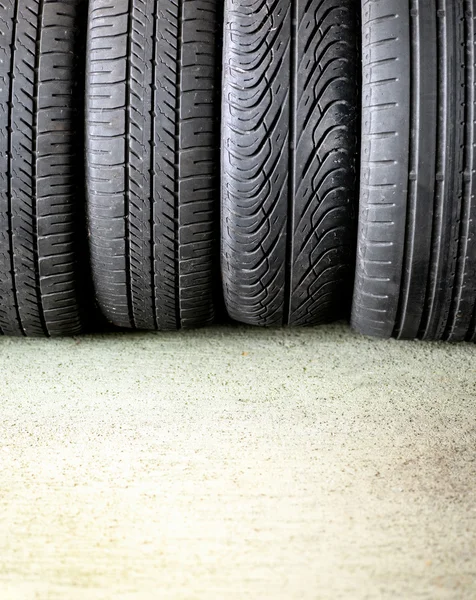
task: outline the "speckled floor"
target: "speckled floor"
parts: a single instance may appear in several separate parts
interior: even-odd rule
[[[476,346],[371,341],[354,335],[342,324],[314,331],[267,331],[225,327],[183,334],[114,334],[49,342],[0,339],[1,386],[0,391],[0,599],[5,600],[171,599],[334,600],[387,599],[475,599],[476,591]]]

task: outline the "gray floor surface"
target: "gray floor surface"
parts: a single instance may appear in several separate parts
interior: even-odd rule
[[[0,392],[0,600],[75,600],[250,599],[254,600],[467,599],[476,597],[476,346],[385,342],[357,337],[341,324],[317,330],[284,331],[220,328],[181,334],[115,334],[46,342],[0,338],[1,387]]]

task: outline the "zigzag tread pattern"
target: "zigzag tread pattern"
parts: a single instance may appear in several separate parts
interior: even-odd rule
[[[335,318],[349,307],[351,291],[356,190],[357,102],[358,96],[356,6],[354,1],[316,0],[310,2],[275,0],[267,2],[230,0],[225,4],[224,74],[222,172],[222,267],[226,303],[230,317],[245,323],[257,325],[315,325]]]

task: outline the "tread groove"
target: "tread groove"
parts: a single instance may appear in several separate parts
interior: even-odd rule
[[[131,193],[130,184],[131,171],[130,162],[131,115],[131,57],[132,41],[133,19],[133,0],[128,0],[127,26],[126,41],[126,66],[125,71],[126,103],[124,115],[125,119],[124,154],[125,159],[124,178],[124,188],[125,214],[124,221],[126,242],[125,247],[126,277],[127,293],[128,317],[131,327],[135,328],[135,318],[133,305],[132,282],[131,244],[132,242],[130,227],[130,197]]]
[[[49,333],[45,318],[41,288],[41,281],[39,265],[38,214],[37,164],[38,152],[37,148],[38,132],[38,95],[39,81],[40,59],[40,48],[42,32],[42,25],[44,0],[38,0],[38,12],[37,35],[35,41],[34,77],[33,92],[34,96],[33,103],[33,119],[32,132],[33,136],[32,145],[32,179],[34,183],[34,194],[32,199],[33,205],[32,209],[33,221],[33,227],[34,263],[36,286],[36,294],[41,328],[45,336],[48,337]]]
[[[149,150],[150,154],[150,250],[150,259],[151,265],[150,274],[151,280],[150,285],[153,290],[155,286],[155,252],[156,241],[154,229],[155,217],[155,165],[156,161],[155,144],[156,130],[155,121],[156,117],[155,110],[157,99],[156,91],[157,87],[156,81],[157,77],[157,43],[158,27],[157,25],[159,17],[158,10],[158,2],[156,2],[154,7],[153,16],[153,31],[152,36],[153,40],[152,53],[152,79],[151,90],[152,94],[151,113],[151,129]],[[152,300],[152,313],[154,329],[159,330],[156,302]]]
[[[180,220],[179,207],[181,169],[180,162],[181,124],[181,104],[182,82],[182,57],[183,35],[183,0],[177,0],[178,5],[177,22],[178,33],[177,40],[176,71],[176,95],[175,99],[176,103],[175,110],[176,117],[175,132],[175,160],[176,168],[175,172],[174,193],[175,200],[174,211],[175,215],[174,230],[175,268],[175,285],[177,290],[180,290],[180,235],[179,226]],[[181,300],[180,293],[176,294],[175,316],[177,328],[181,328]]]
[[[14,12],[12,28],[12,35],[11,56],[9,78],[10,76],[10,82],[8,108],[8,125],[7,129],[8,141],[8,151],[7,149],[8,163],[7,177],[8,185],[7,189],[8,207],[8,226],[9,248],[13,249],[13,226],[12,217],[13,213],[12,204],[12,181],[11,177],[12,167],[12,158],[13,154],[12,143],[13,117],[12,113],[13,109],[13,98],[15,71],[15,56],[19,6],[19,2],[14,2]],[[18,326],[22,335],[27,336],[23,326],[19,310],[19,306],[15,272],[14,253],[10,249],[10,261],[12,284],[15,310]]]
[[[289,153],[288,186],[287,224],[286,239],[286,257],[285,257],[287,272],[286,274],[284,296],[283,325],[291,324],[292,314],[293,277],[294,255],[294,232],[295,226],[294,222],[295,208],[296,178],[296,152],[297,130],[296,120],[298,104],[297,76],[298,54],[298,6],[299,0],[291,0],[290,54],[289,121]]]

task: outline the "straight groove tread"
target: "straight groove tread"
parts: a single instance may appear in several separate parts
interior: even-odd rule
[[[0,331],[7,335],[52,336],[79,333],[82,328],[80,286],[78,263],[78,189],[80,185],[77,166],[77,123],[81,121],[78,88],[79,80],[76,56],[80,39],[80,0],[5,0],[0,6],[0,32],[3,40],[0,46],[0,272]]]
[[[459,341],[473,337],[476,282],[475,248],[474,137],[475,1],[469,0],[460,3],[449,0],[412,0],[404,9],[398,0],[363,0],[363,59],[364,71],[361,198],[358,258],[352,322],[355,328],[364,334],[398,338]]]
[[[217,0],[121,0],[113,5],[105,0],[92,0],[90,7],[87,76],[87,161],[88,207],[93,272],[98,303],[108,320],[121,327],[164,330],[208,324],[213,318],[213,261],[216,216],[214,155],[216,142],[214,99],[216,72],[215,48],[217,9]]]

